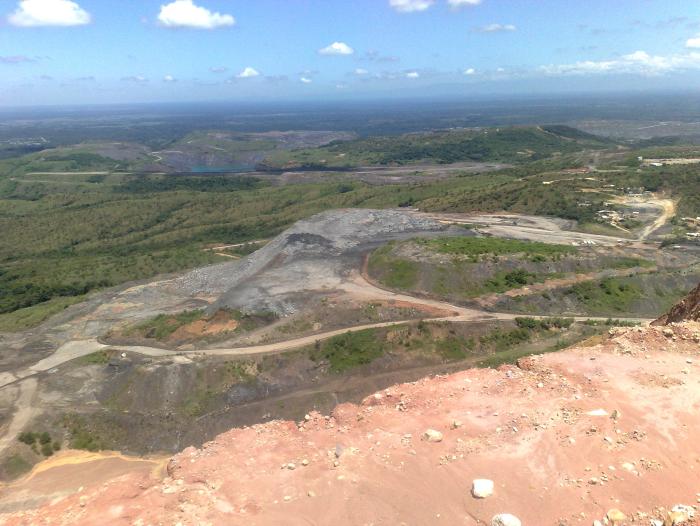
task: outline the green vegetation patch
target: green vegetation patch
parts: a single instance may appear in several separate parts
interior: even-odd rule
[[[627,312],[633,302],[644,297],[644,292],[639,285],[617,278],[607,278],[599,281],[589,281],[576,284],[566,290],[566,293],[575,296],[575,298],[589,309],[593,311],[610,312]]]
[[[92,451],[92,452],[109,449],[109,447],[106,442],[99,433],[92,429],[85,418],[76,414],[68,414],[63,416],[62,422],[64,427],[70,432],[70,447],[74,449]]]
[[[74,296],[70,297],[58,297],[31,307],[28,307],[3,314],[0,314],[0,332],[17,332],[38,326],[50,317],[61,312],[70,306],[83,300],[83,296]]]
[[[538,280],[538,276],[536,274],[520,269],[516,269],[508,272],[500,272],[493,276],[493,277],[486,281],[484,288],[492,292],[504,292],[504,291],[522,287],[533,283]]]
[[[435,344],[437,352],[447,361],[456,361],[465,359],[476,349],[476,342],[474,338],[455,335],[450,335],[442,339],[438,339]]]
[[[559,317],[541,318],[541,319],[529,317],[520,317],[515,319],[516,325],[520,328],[535,330],[567,329],[574,323],[574,318],[563,318]]]
[[[61,443],[57,440],[53,440],[49,432],[40,432],[24,431],[17,437],[18,441],[31,447],[34,452],[38,454],[39,452],[46,457],[50,456],[61,449]]]
[[[100,350],[82,357],[78,359],[78,363],[82,365],[107,365],[115,353],[115,351],[104,350]]]
[[[497,238],[485,237],[454,237],[450,238],[442,238],[420,241],[441,253],[465,256],[477,259],[481,256],[488,255],[524,254],[532,258],[554,258],[569,254],[573,254],[578,251],[573,247],[562,245]]]
[[[134,327],[134,331],[146,338],[152,338],[160,341],[165,340],[181,327],[202,319],[204,316],[204,312],[200,310],[191,310],[172,315],[162,314],[155,317]]]
[[[416,285],[419,271],[418,264],[414,262],[392,256],[391,251],[395,245],[391,243],[372,252],[369,261],[369,270],[371,274],[379,274],[383,283],[390,287],[400,289],[411,289]]]
[[[376,329],[368,329],[360,331],[346,333],[318,343],[311,354],[311,358],[316,361],[328,360],[332,372],[341,373],[359,366],[369,364],[384,354],[384,341],[379,338]]]

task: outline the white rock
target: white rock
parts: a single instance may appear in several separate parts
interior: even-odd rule
[[[522,526],[521,521],[516,517],[510,514],[498,514],[492,518],[491,526]]]
[[[427,429],[423,435],[423,438],[429,442],[441,442],[443,439],[443,435],[441,432],[431,429]]]
[[[494,492],[494,481],[487,479],[475,479],[472,484],[471,492],[473,497],[483,499],[492,496]]]
[[[680,504],[678,504],[673,507],[671,511],[674,512],[683,512],[687,513],[690,518],[693,518],[694,516],[695,511],[693,506],[686,505]]]
[[[608,416],[608,412],[606,410],[602,409],[596,409],[586,413],[586,415],[591,416]]]

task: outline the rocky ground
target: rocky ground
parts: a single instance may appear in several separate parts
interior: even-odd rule
[[[475,369],[392,387],[370,396],[358,405],[341,404],[329,416],[311,412],[301,422],[279,421],[231,430],[199,449],[189,448],[172,458],[162,476],[139,470],[89,486],[37,509],[2,517],[3,524],[129,524],[240,524],[367,524],[562,525],[586,524],[647,525],[693,524],[699,486],[697,442],[700,432],[697,408],[700,403],[700,323],[688,322],[670,326],[614,329],[604,343],[521,360],[518,366],[504,366],[497,370]]]

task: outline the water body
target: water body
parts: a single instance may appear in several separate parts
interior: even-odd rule
[[[221,173],[242,173],[254,171],[255,167],[255,163],[240,163],[238,164],[223,166],[194,166],[190,168],[190,172],[195,174],[214,173],[212,174]]]

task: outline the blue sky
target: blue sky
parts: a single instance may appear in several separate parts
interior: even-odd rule
[[[170,101],[328,99],[524,93],[661,89],[700,89],[700,0],[155,0],[0,0],[0,106],[18,105]]]

